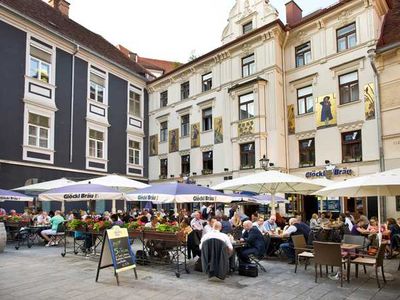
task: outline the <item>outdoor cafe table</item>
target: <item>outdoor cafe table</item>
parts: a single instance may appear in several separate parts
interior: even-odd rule
[[[350,251],[360,249],[364,246],[356,244],[354,244],[342,243],[344,244],[341,244],[341,249],[346,251]],[[350,282],[350,272],[351,258],[351,254],[349,253],[347,253],[345,257],[347,260],[347,281]]]
[[[42,239],[40,235],[40,232],[44,230],[52,228],[51,227],[51,225],[29,225],[29,226],[21,228],[19,233],[17,236],[16,241],[17,239],[17,246],[16,244],[15,248],[17,251],[23,243],[26,242],[28,248],[31,248],[32,246],[35,242],[35,240],[39,241]],[[21,232],[24,230],[26,232]]]

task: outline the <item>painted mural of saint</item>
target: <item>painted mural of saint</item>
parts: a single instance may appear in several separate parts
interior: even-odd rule
[[[331,107],[330,96],[325,96],[320,104],[322,106],[321,111],[321,122],[324,122],[326,127],[329,123],[333,118]]]

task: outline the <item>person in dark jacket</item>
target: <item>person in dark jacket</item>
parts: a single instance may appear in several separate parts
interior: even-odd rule
[[[245,231],[240,241],[245,241],[246,245],[238,254],[240,261],[244,263],[250,263],[249,255],[262,256],[265,252],[265,241],[263,235],[257,227],[254,227],[252,222],[248,220],[243,223],[243,226]]]
[[[307,224],[300,222],[296,218],[292,218],[288,221],[290,226],[283,232],[283,237],[287,237],[289,238],[288,242],[280,244],[280,249],[284,252],[289,259],[289,264],[295,264],[295,252],[293,242],[291,237],[294,235],[303,235],[305,239],[306,243],[307,243],[310,230],[309,226]]]

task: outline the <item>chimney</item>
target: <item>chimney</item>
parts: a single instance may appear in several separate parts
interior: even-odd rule
[[[129,52],[129,58],[135,62],[138,62],[138,57],[137,53]]]
[[[286,8],[286,21],[289,26],[293,25],[301,21],[302,17],[302,10],[297,4],[294,0],[292,0],[285,4]]]
[[[69,17],[69,8],[70,4],[68,1],[64,0],[48,0],[48,4],[58,11],[62,13],[64,16]]]

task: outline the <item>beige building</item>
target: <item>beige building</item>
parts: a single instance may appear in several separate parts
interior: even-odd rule
[[[375,49],[379,41],[384,18],[389,10],[388,2],[384,0],[344,0],[304,17],[301,10],[293,0],[286,4],[287,26],[280,21],[276,10],[268,1],[238,0],[229,15],[228,24],[222,35],[222,46],[149,83],[149,138],[150,142],[149,181],[176,180],[183,174],[203,185],[214,185],[224,180],[244,175],[260,169],[259,160],[265,155],[275,167],[297,175],[312,178],[324,177],[327,165],[335,168],[330,179],[343,180],[349,177],[372,173],[380,170],[380,137],[378,114],[375,109],[375,78],[370,56],[371,49]],[[360,210],[371,215],[377,215],[376,198],[361,199],[329,199],[323,202],[323,209],[332,211],[349,210],[353,212]],[[318,210],[318,201],[315,197],[299,198],[294,202],[295,210],[309,214]]]

